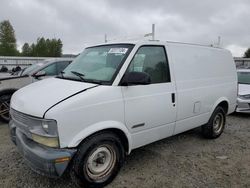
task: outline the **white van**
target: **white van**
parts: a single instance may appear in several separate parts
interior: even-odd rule
[[[79,186],[94,186],[98,187],[106,185],[112,181],[123,164],[125,155],[130,153],[134,149],[167,137],[201,126],[203,135],[208,138],[217,138],[222,134],[225,125],[226,115],[232,113],[236,109],[237,86],[237,77],[235,65],[232,56],[229,51],[218,48],[172,42],[146,41],[142,42],[112,43],[86,48],[64,71],[62,75],[35,83],[18,90],[13,96],[11,102],[11,117],[10,126],[12,138],[27,163],[32,169],[40,174],[57,177],[62,175],[68,168],[72,178]]]

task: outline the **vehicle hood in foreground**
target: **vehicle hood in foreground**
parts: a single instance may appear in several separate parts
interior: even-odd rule
[[[49,78],[29,85],[21,89],[14,93],[11,100],[11,108],[20,112],[34,116],[39,117],[43,117],[44,114],[49,108],[63,100],[79,92],[84,91],[92,87],[96,86],[96,84],[87,83],[83,82],[68,80],[56,78]]]

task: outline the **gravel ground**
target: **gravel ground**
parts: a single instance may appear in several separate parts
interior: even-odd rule
[[[192,130],[187,132],[149,145],[133,151],[127,158],[123,168],[115,180],[108,187],[110,188],[115,187],[119,188],[148,187],[152,188],[167,187],[209,187],[213,188],[222,187],[250,187],[250,115],[243,115],[235,114],[228,117],[227,124],[224,134],[219,138],[215,140],[207,140],[201,137],[199,133],[199,129]],[[58,188],[75,187],[67,175],[59,179],[50,179],[33,173],[23,162],[21,157],[14,146],[11,142],[8,133],[8,128],[6,124],[0,124],[0,187],[18,187],[22,188],[35,187],[37,188],[48,187]]]

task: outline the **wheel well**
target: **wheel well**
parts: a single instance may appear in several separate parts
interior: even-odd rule
[[[100,134],[102,132],[111,132],[118,136],[118,137],[121,141],[124,147],[126,153],[130,152],[129,151],[129,145],[128,140],[124,132],[119,129],[113,128],[109,128],[111,129],[107,129],[101,130],[90,135],[84,139],[82,140],[80,144],[86,140],[88,138],[94,136],[92,135]]]
[[[0,95],[8,94],[12,94],[16,91],[18,90],[15,89],[8,89],[0,91]]]
[[[227,115],[228,111],[228,102],[227,101],[223,101],[219,103],[218,106],[222,107]]]

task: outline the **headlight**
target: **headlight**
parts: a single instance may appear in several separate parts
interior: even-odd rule
[[[36,142],[37,142],[46,146],[53,147],[59,147],[59,143],[57,126],[57,122],[54,120],[52,120],[40,119],[40,122],[36,122],[38,123],[32,126],[29,126],[29,130],[31,133],[32,139]]]
[[[16,122],[17,127],[23,131],[26,135],[29,138],[33,140],[38,143],[51,147],[59,147],[58,129],[56,120],[40,118],[21,113],[11,108],[10,111],[11,118]]]
[[[246,94],[248,95],[239,95],[238,97],[241,99],[246,99],[244,100],[248,99],[246,100],[250,99],[250,94]]]
[[[32,132],[32,137],[33,141],[34,141],[43,145],[50,147],[59,147],[59,142],[58,137],[49,137],[45,136],[37,135],[33,133]]]

